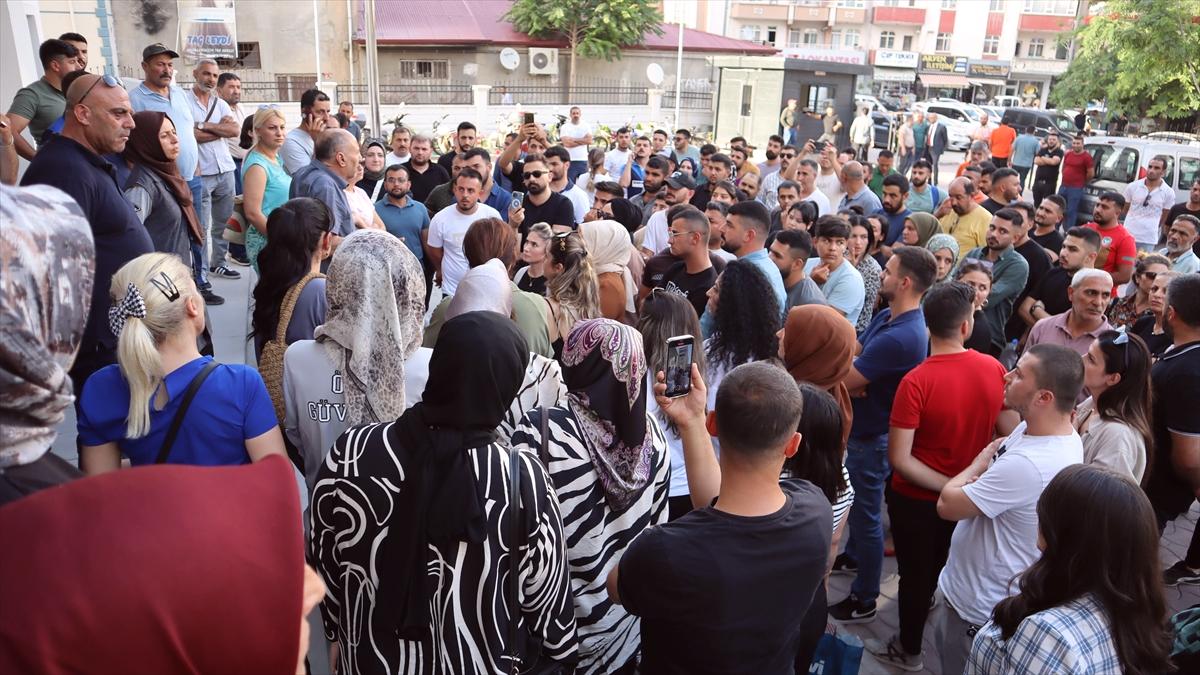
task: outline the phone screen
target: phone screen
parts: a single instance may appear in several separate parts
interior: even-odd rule
[[[668,339],[667,344],[667,355],[665,372],[666,384],[666,396],[670,398],[683,396],[689,393],[691,388],[691,369],[694,341],[693,336],[681,336]]]

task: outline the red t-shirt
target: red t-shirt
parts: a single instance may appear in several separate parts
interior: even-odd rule
[[[1003,404],[1005,369],[995,358],[972,350],[957,354],[931,356],[902,378],[893,403],[890,418],[890,426],[915,430],[912,452],[914,458],[946,476],[953,477],[965,469],[992,439],[997,418]],[[892,488],[906,497],[936,502],[938,493],[923,489],[905,480],[898,471],[893,470]]]
[[[1088,222],[1085,226],[1098,232],[1101,237],[1101,247],[1095,265],[1096,269],[1101,269],[1114,275],[1120,265],[1133,265],[1136,260],[1137,249],[1135,239],[1121,223],[1107,229],[1101,229],[1096,222]],[[1115,285],[1113,292],[1116,298],[1117,287]]]
[[[1095,165],[1091,154],[1086,151],[1076,153],[1068,149],[1064,154],[1062,162],[1062,187],[1084,187],[1087,179],[1087,172]]]

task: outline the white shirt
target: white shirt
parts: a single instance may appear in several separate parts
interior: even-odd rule
[[[563,123],[560,127],[559,134],[561,138],[582,139],[593,132],[590,124],[581,118],[580,122],[576,124],[569,121]],[[589,147],[586,145],[578,145],[578,146],[566,148],[570,157],[570,161],[587,161]]]
[[[667,210],[652,213],[647,223],[642,244],[642,248],[649,250],[655,255],[669,247],[670,243],[668,236],[669,230],[667,219]]]
[[[199,154],[199,176],[212,176],[236,170],[225,138],[201,143],[197,138]],[[233,117],[233,113],[226,102],[217,95],[215,91],[210,94],[207,104],[201,104],[193,88],[190,88],[184,92],[192,108],[193,119],[197,125],[203,123],[207,127],[216,126],[226,117]],[[187,133],[186,131],[177,129],[177,133]]]
[[[1156,244],[1159,239],[1160,222],[1164,210],[1171,208],[1175,202],[1175,192],[1163,181],[1153,190],[1147,187],[1145,179],[1139,179],[1129,184],[1124,191],[1124,196],[1130,207],[1124,222],[1125,227],[1138,243],[1149,244]]]
[[[466,233],[471,224],[480,219],[487,218],[500,218],[500,214],[493,208],[479,201],[474,212],[470,214],[463,214],[458,209],[457,202],[445,207],[432,218],[429,228],[428,241],[429,246],[443,249],[443,257],[441,265],[442,289],[445,294],[452,296],[456,290],[458,281],[465,275],[469,268],[462,244]]]
[[[856,144],[865,144],[870,141],[873,128],[873,123],[871,117],[864,115],[856,117],[852,123],[849,133],[852,142]]]
[[[249,150],[240,146],[240,133],[236,136],[223,139],[229,149],[231,157],[235,160],[239,160],[244,159]],[[241,129],[246,117],[239,104],[238,106],[229,106],[232,115],[238,124],[239,130]]]
[[[613,149],[606,153],[604,166],[610,175],[615,176],[621,176],[625,167],[632,155],[632,149],[627,150]]]
[[[816,189],[823,193],[830,204],[839,203],[844,195],[840,180],[836,172],[827,175],[819,173],[814,182]]]
[[[591,207],[593,200],[589,198],[588,194],[574,184],[568,182],[567,188],[558,194],[570,199],[574,207],[576,222],[583,223],[587,212]]]
[[[947,562],[940,575],[938,585],[954,608],[965,621],[981,626],[988,621],[996,604],[1018,591],[1009,581],[1025,570],[1041,556],[1037,546],[1038,529],[1037,502],[1049,481],[1066,466],[1084,461],[1081,438],[1074,432],[1065,436],[1026,436],[1026,423],[1022,421],[1003,443],[1004,454],[997,457],[979,479],[963,488],[967,496],[983,515],[960,521],[954,531]]]
[[[818,207],[818,215],[821,216],[829,215],[833,213],[831,204],[826,194],[814,186],[814,190],[808,195],[800,197],[800,202],[807,201],[814,202]]]
[[[385,168],[394,165],[399,164],[401,165],[406,163],[411,160],[411,154],[402,157],[397,155],[393,152],[389,152],[385,159]]]

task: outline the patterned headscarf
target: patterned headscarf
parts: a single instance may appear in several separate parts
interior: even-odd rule
[[[421,346],[424,309],[425,285],[420,263],[397,237],[380,230],[359,230],[346,237],[333,256],[327,275],[326,294],[328,305],[326,321],[314,334],[344,378],[348,426],[396,420],[405,409],[404,362]]]
[[[584,442],[610,506],[615,510],[625,509],[650,482],[653,454],[652,437],[647,427],[646,398],[646,364],[641,333],[633,328],[608,319],[593,319],[579,322],[567,337],[562,358],[564,380],[568,390],[568,405],[579,425]]]
[[[960,251],[957,240],[951,235],[943,233],[932,235],[925,246],[931,254],[943,249],[947,249],[952,252],[954,262],[946,275],[936,280],[939,283],[944,282],[950,278],[959,259]]]
[[[57,425],[63,421],[65,410],[74,403],[73,387],[68,372],[79,347],[87,320],[94,281],[94,246],[90,226],[75,202],[63,192],[48,186],[16,188],[0,185],[0,282],[0,468],[28,464],[40,458],[55,442]]]

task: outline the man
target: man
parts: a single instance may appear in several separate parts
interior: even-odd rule
[[[665,129],[656,129],[652,135],[652,144],[653,154],[659,156],[666,158],[672,157],[672,151],[667,146],[670,136]]]
[[[999,125],[991,131],[989,143],[993,162],[997,167],[1003,168],[1009,166],[1014,147],[1014,143],[1017,137],[1016,130],[1001,118]]]
[[[1020,178],[1015,169],[1005,167],[996,169],[992,174],[988,196],[980,205],[993,215],[1019,198],[1021,193]]]
[[[900,163],[899,172],[907,175],[915,159],[914,136],[911,117],[902,113],[897,114],[902,122],[896,131],[897,153],[900,157]]]
[[[225,226],[233,212],[236,193],[235,175],[236,167],[225,140],[240,137],[241,127],[228,105],[217,93],[219,78],[219,67],[214,59],[201,58],[193,71],[194,85],[186,94],[195,123],[193,132],[199,151],[199,176],[202,182],[202,198],[196,209],[200,218],[202,231],[207,234],[209,241],[201,245],[208,250],[208,273],[220,278],[239,279],[241,274],[226,266],[228,245],[223,238]]]
[[[41,44],[38,53],[44,74],[39,80],[18,90],[7,113],[9,127],[14,137],[15,148],[19,156],[31,162],[36,153],[35,147],[40,148],[46,130],[65,113],[66,97],[62,90],[62,79],[69,73],[80,69],[77,62],[78,51],[73,45],[59,39],[48,39]],[[34,141],[32,147],[25,139],[22,133],[27,127]]]
[[[724,262],[735,260],[737,256],[723,249],[725,223],[728,216],[728,204],[713,201],[706,206],[705,214],[709,222],[709,236],[708,247],[710,255]]]
[[[797,142],[796,131],[797,99],[791,98],[787,100],[784,108],[780,111],[779,121],[781,132],[787,135],[786,144],[793,145]]]
[[[755,198],[766,205],[770,210],[778,207],[778,196],[777,192],[780,184],[786,180],[797,180],[799,165],[793,165],[798,153],[796,146],[785,146],[780,150],[777,170],[762,176],[760,188]],[[816,176],[820,170],[819,165],[814,161],[810,160],[814,168],[813,170],[814,190]],[[825,203],[829,204],[828,198],[822,193]]]
[[[431,218],[444,208],[453,204],[456,200],[454,193],[454,180],[465,165],[465,153],[456,153],[450,171],[450,180],[437,186],[428,194],[423,202],[427,209]]]
[[[781,154],[784,147],[784,139],[779,135],[774,134],[769,137],[765,152],[766,161],[757,165],[758,172],[764,180],[769,174],[776,173],[782,168]]]
[[[1034,220],[1035,228],[1029,235],[1031,239],[1043,247],[1049,255],[1052,262],[1058,258],[1058,252],[1062,247],[1064,236],[1061,225],[1065,214],[1066,202],[1056,194],[1046,195],[1044,200],[1036,207]]]
[[[1200,261],[1193,249],[1200,239],[1200,218],[1184,214],[1176,217],[1171,223],[1166,240],[1166,247],[1159,252],[1166,256],[1171,262],[1171,270],[1182,274],[1191,274],[1200,272]]]
[[[713,153],[708,159],[704,173],[707,181],[696,189],[689,203],[700,209],[704,208],[711,199],[712,189],[719,182],[729,180],[733,172],[734,164],[730,157],[722,153]]]
[[[807,158],[816,153],[820,171],[815,181],[815,186],[825,194],[830,204],[839,204],[843,196],[841,177],[842,164],[835,147],[831,144],[825,145],[819,154],[815,151],[813,142],[809,140],[798,157]]]
[[[1072,307],[1070,287],[1075,273],[1082,269],[1093,269],[1101,244],[1100,235],[1094,230],[1082,226],[1069,229],[1057,257],[1057,262],[1046,274],[1038,285],[1033,287],[1017,310],[1027,330],[1043,319],[1066,312]],[[1043,205],[1050,202],[1049,196]]]
[[[391,131],[390,146],[391,150],[385,159],[386,165],[388,166],[405,164],[411,160],[410,147],[412,132],[406,127],[402,125],[396,125]]]
[[[654,387],[658,404],[674,423],[682,440],[689,478],[704,477],[708,487],[701,496],[694,488],[690,496],[699,508],[670,523],[644,530],[630,545],[606,580],[610,598],[642,621],[641,672],[668,673],[731,672],[762,673],[792,673],[809,609],[823,603],[825,562],[831,541],[832,515],[827,499],[807,481],[779,481],[784,459],[795,454],[800,439],[796,431],[804,402],[793,380],[783,369],[764,363],[748,363],[731,370],[720,383],[713,412],[705,416],[706,389],[695,366],[691,391],[685,398],[667,399],[663,382]],[[722,446],[718,461],[710,434],[716,435]]]
[[[860,161],[865,162],[869,160],[869,151],[872,145],[874,125],[868,109],[864,107],[860,109],[858,114],[852,122],[849,132],[851,142],[855,152],[855,158]]]
[[[891,150],[884,149],[879,154],[876,162],[871,171],[871,175],[868,181],[868,185],[872,192],[878,197],[882,198],[883,182],[887,176],[900,173],[894,167],[894,155]]]
[[[385,198],[375,203],[375,209],[387,231],[400,239],[426,270],[426,281],[430,282],[432,267],[425,264],[424,248],[427,242],[430,223],[430,216],[425,206],[411,197],[409,179],[407,169],[397,163],[385,168],[384,180]]]
[[[778,268],[783,280],[786,294],[785,315],[793,307],[810,304],[828,304],[824,295],[816,283],[805,274],[805,266],[814,253],[814,247],[810,234],[803,230],[786,230],[778,232],[770,246],[770,258]]]
[[[217,94],[226,103],[237,126],[239,134],[223,139],[234,162],[235,194],[242,195],[241,173],[242,163],[249,150],[240,146],[240,132],[247,113],[240,107],[241,91],[241,79],[236,73],[224,72],[218,77]]]
[[[1097,267],[1109,273],[1117,286],[1127,283],[1132,277],[1136,256],[1136,243],[1132,236],[1118,220],[1118,216],[1126,204],[1124,197],[1119,193],[1107,190],[1100,195],[1093,213],[1093,221],[1087,223],[1086,227],[1096,230],[1101,236],[1102,247],[1097,262]],[[1068,218],[1066,225],[1073,226]]]
[[[508,222],[518,228],[523,240],[530,226],[539,222],[547,222],[556,232],[573,231],[577,224],[574,207],[570,199],[554,192],[550,187],[551,175],[547,165],[547,160],[540,154],[531,154],[526,156],[522,166],[524,186],[526,194],[522,204],[518,209],[510,210]]]
[[[620,177],[632,157],[632,131],[627,127],[621,127],[616,132],[614,138],[616,146],[605,154],[604,166],[609,176]],[[569,181],[574,184],[574,179]]]
[[[818,115],[813,113],[809,113],[810,116],[818,118],[822,121],[823,129],[822,133],[818,140],[829,144],[833,144],[837,142],[837,137],[844,125],[835,110],[832,103],[830,102],[826,104],[823,115]]]
[[[974,200],[976,189],[974,184],[967,177],[958,177],[951,181],[947,200],[950,205],[950,212],[939,219],[942,231],[953,235],[961,251],[968,251],[986,244],[986,235],[991,219],[991,214]]]
[[[778,195],[778,208],[771,211],[771,233],[773,234],[783,229],[786,216],[792,205],[800,201],[799,197],[799,193],[801,189],[798,184],[792,181],[784,181],[779,187],[777,191]]]
[[[1111,328],[1105,315],[1113,291],[1112,279],[1108,272],[1098,269],[1081,269],[1074,274],[1068,294],[1072,307],[1067,312],[1039,320],[1031,330],[1025,348],[1044,343],[1068,347],[1081,356],[1086,354],[1092,343],[1099,335]]]
[[[781,312],[786,305],[786,295],[783,280],[765,248],[765,242],[769,232],[769,216],[765,206],[755,201],[744,201],[733,205],[729,208],[724,235],[724,248],[741,260],[749,261],[762,272],[772,289]],[[702,321],[706,335],[711,331],[711,313],[705,312]]]
[[[699,316],[703,314],[706,306],[708,290],[715,284],[717,272],[712,263],[708,249],[709,231],[709,221],[704,213],[688,205],[677,205],[668,212],[670,245],[668,250],[650,259],[643,270],[643,295],[656,287],[681,296],[689,301]]]
[[[910,185],[906,205],[911,210],[915,212],[933,213],[945,198],[945,194],[935,185],[930,182],[932,167],[927,160],[921,159],[912,164],[910,172]]]
[[[336,121],[331,121],[331,103],[328,95],[318,89],[314,88],[305,91],[301,97],[301,124],[287,133],[282,151],[283,166],[289,175],[295,176],[296,172],[311,163],[315,150],[315,142],[327,128],[337,128]]]
[[[411,192],[414,199],[424,203],[434,188],[441,184],[449,182],[450,178],[447,169],[440,165],[431,161],[433,138],[425,134],[418,134],[411,137],[410,146],[411,159],[403,165],[408,170],[411,183]]]
[[[85,37],[79,33],[75,32],[66,32],[60,35],[58,39],[67,43],[74,47],[78,53],[76,57],[77,70],[86,71],[88,64],[88,43]]]
[[[591,201],[586,192],[568,180],[569,155],[562,146],[553,146],[544,152],[546,168],[550,171],[550,188],[555,192],[569,199],[573,206],[576,223],[583,222],[587,212],[591,205]]]
[[[928,117],[927,142],[927,152],[933,173],[933,185],[940,182],[939,174],[940,158],[948,146],[948,131],[944,124],[940,123],[937,113],[929,113]]]
[[[1091,155],[1084,148],[1084,137],[1080,135],[1072,139],[1070,149],[1064,156],[1062,160],[1062,178],[1058,193],[1067,201],[1067,210],[1065,221],[1066,227],[1074,227],[1077,223],[1078,206],[1083,196],[1086,184],[1094,177],[1094,161]]]
[[[758,166],[748,160],[748,149],[741,147],[736,147],[730,149],[729,156],[734,167],[733,176],[740,177],[749,174],[761,175]]]
[[[1174,205],[1170,210],[1167,217],[1167,223],[1173,223],[1181,215],[1188,215],[1200,219],[1200,174],[1198,174],[1191,184],[1189,194],[1187,201]]]
[[[879,199],[866,184],[863,165],[857,161],[850,161],[842,166],[841,179],[844,195],[838,205],[837,211],[843,211],[853,206],[858,206],[864,215],[874,213],[882,208],[882,204]]]
[[[480,194],[482,203],[492,208],[501,214],[501,218],[508,223],[508,213],[512,200],[512,193],[501,187],[494,181],[490,154],[485,148],[477,146],[468,150],[462,154],[464,168],[471,168],[484,177],[484,183]]]
[[[851,325],[856,325],[865,303],[865,285],[860,273],[845,257],[850,231],[848,221],[840,216],[825,216],[818,219],[813,227],[813,236],[817,258],[808,260],[804,271],[820,288],[829,305],[845,316]]]
[[[642,212],[642,224],[646,225],[654,212],[655,201],[665,185],[666,178],[670,173],[668,159],[660,154],[655,154],[647,159],[645,169],[642,192],[629,198]]]
[[[308,197],[321,201],[329,209],[333,222],[331,231],[335,236],[335,248],[342,238],[354,232],[356,227],[345,190],[346,186],[354,179],[361,159],[359,143],[344,129],[328,129],[320,134],[315,147],[313,160],[294,174],[289,191],[289,198]]]
[[[1018,210],[1004,207],[993,216],[986,235],[986,247],[971,249],[964,258],[985,261],[991,265],[992,284],[984,314],[992,328],[992,340],[995,347],[1000,350],[1005,344],[1004,331],[1015,303],[1024,289],[1029,276],[1029,265],[1023,256],[1015,250],[1014,245],[1017,230],[1024,226],[1024,218]]]
[[[1014,224],[1013,235],[1013,248],[1027,263],[1029,272],[1025,283],[1013,306],[1014,310],[1020,308],[1030,293],[1039,286],[1042,280],[1051,269],[1052,259],[1043,247],[1031,239],[1028,235],[1036,218],[1036,211],[1030,202],[1022,201],[1013,201],[1011,208],[1021,213],[1023,222],[1019,225]],[[1017,311],[1012,311],[1004,329],[1006,341],[1022,338],[1027,326]]]
[[[990,619],[995,605],[1012,594],[1011,581],[1040,558],[1036,505],[1047,484],[1063,467],[1083,461],[1082,443],[1071,423],[1075,402],[1082,388],[1084,372],[1082,361],[1070,350],[1054,345],[1042,345],[1029,349],[1005,377],[1004,407],[1015,410],[1023,420],[1012,433],[985,446],[967,468],[949,480],[940,492],[936,511],[943,520],[956,522],[948,557],[937,584],[945,599],[934,627],[944,673],[963,672],[975,631]]]
[[[1012,167],[1018,171],[1022,191],[1028,184],[1028,178],[1034,163],[1036,153],[1040,150],[1041,142],[1035,134],[1036,130],[1035,126],[1027,126],[1019,136],[1013,142],[1011,159]]]
[[[626,163],[620,175],[618,186],[623,188],[624,192],[623,196],[631,199],[641,194],[644,189],[645,172],[651,153],[651,144],[649,139],[645,137],[640,137],[635,140],[632,160]]]
[[[913,115],[912,129],[913,131],[913,141],[914,161],[924,159],[928,161],[927,153],[928,149],[928,123],[925,119],[924,113],[920,111],[916,111]]]
[[[472,223],[483,218],[499,218],[499,213],[494,209],[479,202],[484,182],[483,176],[473,169],[464,168],[455,179],[454,188],[456,203],[438,212],[430,222],[426,246],[431,262],[438,274],[440,285],[446,296],[453,296],[459,281],[469,268],[462,244],[467,231]]]
[[[882,518],[884,484],[888,474],[888,438],[890,412],[902,378],[926,359],[928,337],[920,299],[937,278],[936,261],[928,250],[916,246],[899,248],[884,266],[879,293],[887,307],[875,315],[859,339],[860,349],[844,382],[853,398],[853,419],[844,462],[856,495],[848,517],[849,535],[845,552],[836,559],[833,567],[835,571],[856,572],[849,594],[845,599],[829,607],[829,616],[839,623],[862,623],[874,620],[884,554]]]
[[[964,161],[958,166],[955,177],[963,175],[967,168],[973,165],[980,165],[986,161],[990,161],[991,156],[989,147],[987,143],[982,141],[975,141],[971,143]]]
[[[468,121],[459,122],[453,141],[454,148],[450,151],[439,156],[437,163],[449,175],[455,155],[463,153],[476,146],[477,130],[475,125]]]
[[[1147,165],[1145,177],[1128,184],[1124,192],[1126,203],[1124,209],[1124,226],[1133,237],[1138,251],[1153,251],[1166,228],[1168,214],[1175,201],[1175,192],[1163,179],[1167,163],[1166,157],[1160,155],[1152,158]]]
[[[1040,206],[1042,200],[1049,195],[1056,193],[1056,188],[1059,179],[1060,167],[1065,154],[1060,146],[1060,137],[1055,134],[1049,134],[1045,140],[1045,145],[1040,148],[1035,155],[1034,160],[1035,168],[1032,189],[1035,206]],[[1066,225],[1067,228],[1073,227],[1077,224],[1069,221]]]
[[[923,632],[940,571],[946,562],[955,525],[938,517],[936,504],[939,494],[950,478],[969,466],[980,448],[990,443],[1003,403],[1005,370],[995,358],[963,347],[974,329],[973,312],[974,289],[960,282],[951,282],[932,288],[925,297],[922,309],[930,340],[930,356],[902,378],[890,413],[888,455],[892,473],[886,496],[900,580],[898,598],[900,625],[899,634],[887,642],[868,639],[865,646],[881,661],[914,672],[925,669],[921,657]]]
[[[806,201],[813,201],[818,206],[818,215],[829,215],[833,213],[831,205],[826,195],[816,187],[816,180],[820,166],[811,159],[798,160],[795,169],[795,182],[798,187],[796,198],[792,203]],[[789,168],[791,168],[790,162],[796,160],[789,159]],[[779,201],[782,210],[782,202],[780,197]],[[779,184],[781,190],[783,184]]]
[[[702,186],[708,182],[709,178],[711,158],[718,153],[718,149],[714,144],[708,143],[704,143],[699,149],[701,159],[699,175],[696,178],[697,185]],[[732,163],[730,166],[730,172],[732,172]]]
[[[153,252],[153,242],[115,179],[115,169],[104,157],[124,150],[134,124],[129,96],[123,87],[109,85],[102,76],[86,74],[77,79],[68,90],[65,105],[66,119],[61,133],[49,139],[30,163],[21,181],[22,185],[50,185],[70,195],[89,222],[95,242],[96,263],[88,316],[78,354],[70,371],[74,392],[82,392],[85,381],[96,370],[116,362],[117,339],[110,330],[106,315],[113,302],[109,296],[112,277],[120,267],[142,254]]]
[[[620,185],[611,181],[600,181],[595,184],[595,193],[592,206],[585,216],[584,222],[590,222],[607,219],[612,219],[612,210],[608,205],[615,199],[624,198],[624,192]]]
[[[581,110],[579,106],[572,106],[569,111],[569,120],[561,125],[559,131],[560,143],[567,149],[570,156],[570,163],[568,175],[568,180],[573,183],[579,176],[588,171],[588,158],[589,146],[593,142],[592,125],[582,120]]]
[[[642,252],[644,257],[649,258],[665,250],[670,246],[667,217],[666,213],[661,211],[651,215],[647,222],[642,243]],[[664,197],[668,207],[690,203],[696,187],[695,181],[689,176],[680,172],[676,172],[667,178],[663,189],[658,192]]]
[[[993,134],[993,128],[990,123],[989,114],[985,112],[980,115],[979,125],[970,133],[971,140],[989,144],[992,132]]]
[[[348,100],[344,100],[339,103],[338,113],[344,116],[350,122],[346,130],[352,134],[356,139],[361,141],[362,133],[362,128],[356,120],[352,101]]]
[[[695,167],[700,168],[701,164],[701,157],[699,149],[690,144],[692,136],[690,130],[682,128],[675,132],[672,156],[677,165],[684,159],[691,159]]]
[[[871,213],[882,215],[886,218],[888,225],[882,245],[890,248],[903,235],[904,223],[913,213],[906,205],[910,187],[909,182],[902,174],[894,173],[884,178],[881,184],[882,203],[880,209]]]

